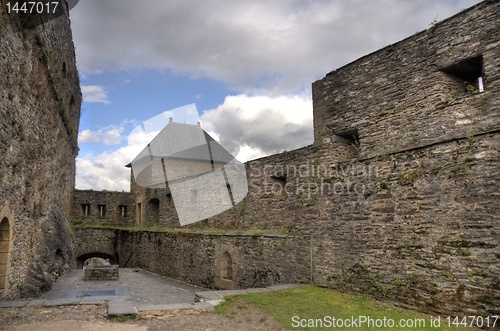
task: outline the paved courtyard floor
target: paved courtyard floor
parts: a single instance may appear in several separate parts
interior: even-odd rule
[[[157,275],[141,269],[133,268],[121,268],[119,271],[119,279],[114,281],[83,281],[84,273],[83,269],[77,270],[72,270],[69,274],[58,279],[51,290],[43,295],[40,299],[46,299],[81,298],[87,300],[94,300],[98,297],[107,297],[112,296],[120,298],[126,298],[131,301],[136,305],[149,305],[191,303],[195,303],[195,292],[206,291],[206,289],[184,283],[165,277]]]
[[[243,290],[209,290],[154,274],[144,270],[135,268],[120,268],[119,273],[119,279],[112,281],[84,281],[84,269],[73,270],[67,275],[60,277],[55,283],[52,289],[39,298],[14,301],[0,302],[0,307],[49,306],[79,305],[92,304],[108,304],[108,315],[119,315],[134,314],[145,311],[182,310],[191,309],[204,310],[211,309],[223,300],[225,296],[285,289],[294,287],[298,285],[278,285],[265,288],[255,288]]]

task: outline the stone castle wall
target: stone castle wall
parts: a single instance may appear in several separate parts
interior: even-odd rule
[[[257,236],[222,236],[195,234],[171,234],[152,232],[121,232],[114,237],[118,254],[130,255],[130,266],[136,266],[205,286],[225,287],[253,285],[242,275],[255,264],[267,265],[272,273],[291,276],[270,277],[274,282],[299,281],[311,276],[316,284],[389,298],[410,306],[447,314],[498,314],[500,307],[499,231],[500,225],[500,206],[497,201],[500,181],[499,69],[500,45],[497,40],[500,2],[488,1],[475,6],[420,33],[366,56],[331,73],[313,84],[315,142],[312,146],[251,161],[246,164],[249,192],[246,198],[234,208],[192,226],[242,230],[263,229],[272,232],[288,232],[288,238],[297,238],[283,243],[280,236],[264,241]],[[248,240],[255,247],[272,247],[262,259],[258,254],[239,255],[236,248],[247,245]],[[160,189],[135,189],[133,181],[130,189],[140,201],[147,201],[153,195],[167,195]],[[228,282],[219,268],[231,264],[243,272]],[[272,253],[279,244],[288,248],[283,253]],[[312,252],[313,262],[304,258],[306,249]],[[280,261],[284,258],[301,263],[290,264]],[[204,266],[197,271],[189,266],[198,264]],[[480,91],[479,76],[483,82],[485,91]]]
[[[73,264],[73,249],[67,220],[71,207],[71,197],[75,182],[75,158],[78,152],[77,139],[81,99],[81,95],[68,14],[30,28],[23,28],[19,15],[7,14],[5,6],[0,6],[0,204],[0,213],[12,216],[3,218],[0,222],[7,222],[13,226],[8,235],[12,241],[10,252],[0,252],[0,261],[7,255],[10,261],[6,285],[0,296],[10,298],[35,295],[50,288],[53,281]]]
[[[498,101],[500,65],[498,41],[498,16],[499,2],[484,2],[411,37],[361,58],[328,74],[313,84],[313,97],[315,145],[327,144],[335,138],[356,135],[360,155],[367,157],[401,151],[444,141],[453,138],[497,130],[500,123]],[[478,80],[479,76],[483,80],[484,92],[479,94]]]
[[[492,31],[498,30],[499,3],[485,2],[443,22],[430,29],[360,59],[330,74],[313,84],[315,146],[248,162],[249,194],[239,207],[208,220],[204,224],[221,227],[232,226],[242,228],[287,229],[292,235],[310,235],[316,239],[317,259],[314,268],[315,284],[384,296],[415,307],[454,314],[474,309],[478,312],[498,313],[500,292],[499,245],[500,206],[497,202],[499,185],[499,62],[500,44]],[[468,89],[464,79],[454,76],[474,65],[479,56],[482,62],[479,71],[484,83],[484,91],[479,93],[479,86]]]
[[[72,198],[71,219],[75,222],[95,223],[106,224],[129,224],[134,223],[135,215],[135,206],[133,196],[127,192],[96,191],[90,190],[75,190]]]
[[[135,219],[137,224],[140,224],[148,226],[155,226],[178,227],[179,223],[172,196],[169,188],[165,188],[147,189],[137,184],[135,180],[133,172],[131,170],[131,193],[135,202],[136,214]]]
[[[240,288],[259,287],[305,280],[310,277],[310,239],[283,235],[215,235],[199,233],[180,233],[102,229],[75,228],[77,255],[85,255],[99,246],[105,254],[115,257],[113,261],[121,267],[138,267],[159,274],[208,288]]]

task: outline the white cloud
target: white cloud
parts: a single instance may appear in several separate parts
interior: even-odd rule
[[[130,184],[130,169],[123,167],[132,161],[142,150],[167,124],[170,118],[176,119],[176,122],[195,124],[199,120],[197,110],[194,104],[189,105],[166,111],[143,122],[138,124],[128,135],[126,141],[127,145],[112,151],[106,151],[97,155],[87,154],[78,157],[76,165],[77,169],[76,178],[76,187],[79,189],[87,189],[128,191]],[[112,125],[98,130],[98,131],[85,130],[79,133],[79,143],[99,142],[109,146],[119,144],[126,139],[122,136],[125,124],[135,123],[135,121],[124,121],[122,126],[116,126]]]
[[[130,169],[124,166],[130,163],[149,142],[154,137],[155,133],[149,135],[139,131],[134,132],[136,133],[130,135],[127,141],[127,145],[111,151],[106,151],[96,155],[91,154],[79,155],[76,160],[76,189],[83,189],[106,190],[125,191],[129,191],[130,187]]]
[[[441,17],[447,17],[480,1],[476,0],[432,0],[410,1],[394,0],[372,1],[346,1],[334,0],[300,1],[278,0],[232,1],[228,0],[196,1],[173,0],[165,2],[154,0],[144,0],[140,2],[133,0],[86,0],[79,3],[71,12],[72,26],[79,66],[88,73],[106,70],[126,70],[133,68],[169,69],[223,81],[240,92],[255,92],[262,88],[273,89],[275,93],[288,94],[309,85],[311,81],[342,65],[370,52],[428,27],[437,14]]]
[[[115,151],[102,153],[96,156],[89,154],[77,157],[76,162],[76,189],[83,189],[106,190],[123,191],[129,191],[130,185],[130,169],[125,167],[139,152],[142,147],[136,146],[126,146]]]
[[[122,137],[122,133],[124,129],[123,127],[119,127],[112,125],[102,129],[100,129],[97,131],[85,130],[81,131],[78,136],[78,143],[102,143],[108,146],[120,144]]]
[[[101,140],[100,139],[96,134],[96,133],[90,130],[84,130],[80,132],[79,133],[78,138],[78,142],[81,143],[93,143],[98,142]]]
[[[237,157],[241,162],[258,157],[298,148],[311,144],[313,140],[312,121],[312,99],[296,95],[275,97],[261,96],[249,96],[241,93],[240,95],[226,97],[223,104],[214,109],[206,111],[201,117],[203,128],[210,133],[215,133],[218,138],[235,142],[241,146],[240,153]]]
[[[257,96],[250,96],[242,94],[226,97],[223,104],[214,109],[206,111],[201,119],[203,128],[218,140],[235,142],[240,146],[238,160],[245,161],[286,150],[292,150],[312,143],[312,104],[310,99],[299,96],[283,96],[279,97]],[[128,136],[127,145],[114,151],[109,151],[96,155],[88,154],[77,157],[77,165],[76,188],[81,189],[112,190],[129,191],[130,170],[123,165],[130,163],[167,123],[167,117],[178,112],[167,111],[143,123],[146,125],[136,127]],[[112,140],[114,134],[123,132],[123,127],[109,127],[95,132],[86,129],[79,134],[79,142],[90,142]],[[178,109],[191,109],[193,106],[186,106]],[[145,131],[141,128],[147,126],[150,130]],[[148,123],[157,125],[148,126]]]
[[[101,103],[107,104],[111,103],[109,102],[107,94],[103,86],[95,85],[89,85],[87,86],[81,86],[82,95],[83,99],[84,102],[93,103]]]

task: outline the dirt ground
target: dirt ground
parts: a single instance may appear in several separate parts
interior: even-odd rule
[[[121,321],[106,316],[107,306],[83,305],[85,306],[37,307],[11,308],[0,308],[0,330],[19,331],[57,331],[61,330],[90,331],[147,331],[180,330],[202,330],[206,331],[227,330],[262,330],[267,331],[284,330],[271,316],[256,308],[248,306],[243,309],[233,307],[231,317],[217,314],[211,311],[204,312],[194,311],[150,312],[141,313],[138,318]]]

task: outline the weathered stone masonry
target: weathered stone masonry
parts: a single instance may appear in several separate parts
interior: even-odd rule
[[[81,95],[68,14],[28,29],[23,29],[19,16],[6,14],[5,6],[0,6],[0,216],[1,241],[0,246],[0,297],[15,298],[21,295],[35,295],[50,288],[53,281],[73,264],[73,250],[67,218],[69,214],[75,175],[75,159],[78,150],[77,140]],[[7,279],[5,288],[2,283],[3,276]],[[7,255],[9,263],[5,264],[4,259]],[[10,239],[4,242],[4,235]]]
[[[72,199],[71,218],[76,222],[80,221],[89,223],[122,224],[129,224],[134,222],[135,216],[135,207],[132,195],[127,192],[93,191],[94,190],[75,190]]]
[[[109,256],[119,257],[119,266],[143,268],[152,272],[209,288],[238,288],[259,287],[308,279],[310,275],[310,252],[309,239],[284,235],[243,235],[229,234],[221,235],[198,233],[180,233],[102,229],[75,228],[76,257],[92,251],[99,251]]]
[[[308,279],[319,285],[389,298],[412,307],[448,314],[500,314],[500,206],[499,202],[500,164],[499,70],[500,66],[500,2],[486,1],[437,24],[431,28],[359,59],[330,73],[313,84],[314,122],[315,141],[313,146],[247,162],[249,193],[245,200],[234,208],[202,222],[204,226],[222,229],[264,229],[270,232],[289,231],[287,236],[249,236],[117,231],[106,235],[114,240],[107,244],[108,255],[119,256],[120,265],[136,266],[205,286],[223,288],[243,287]],[[166,196],[161,190],[136,190],[132,184],[134,197],[149,195]],[[175,218],[163,219],[160,224],[174,224]],[[256,275],[267,275],[255,284]]]

